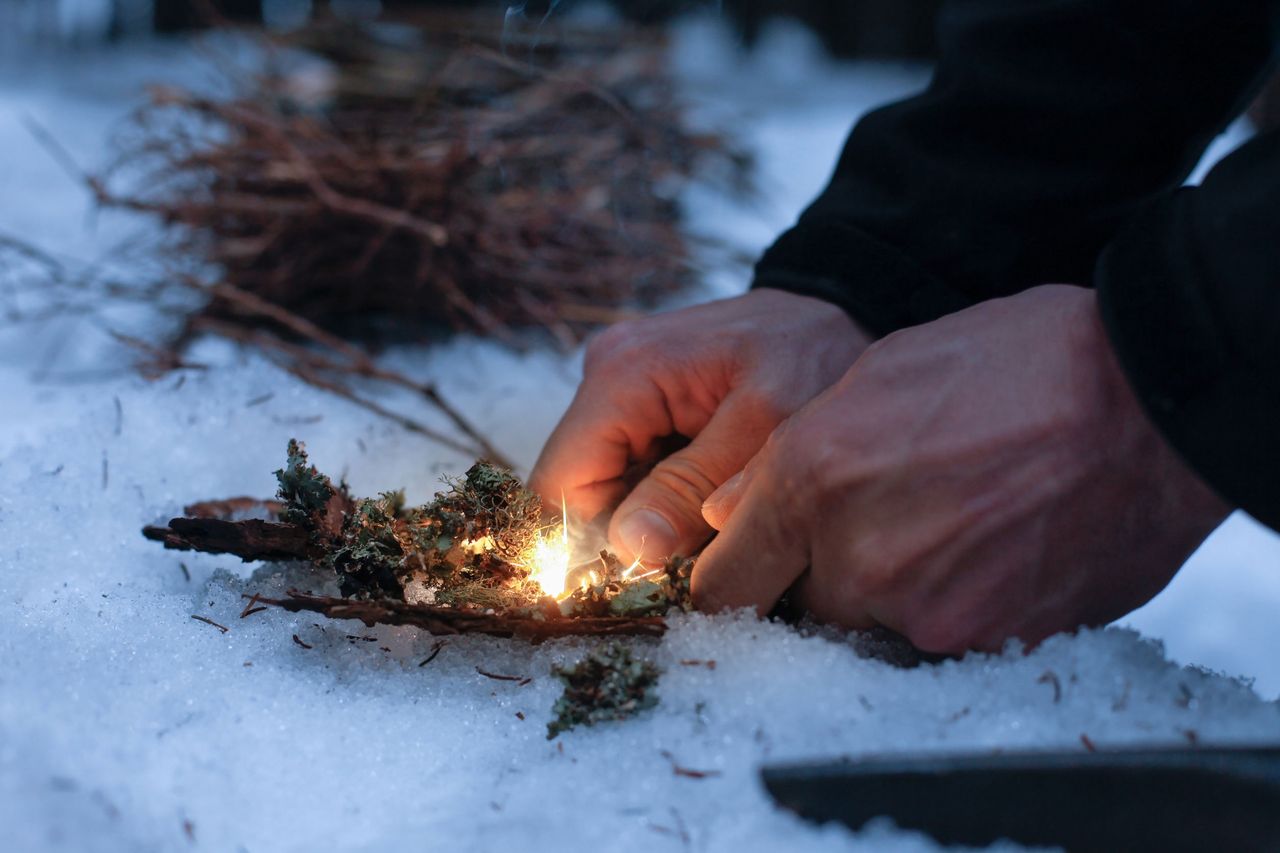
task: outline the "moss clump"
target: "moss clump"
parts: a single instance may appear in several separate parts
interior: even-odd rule
[[[277,472],[282,520],[306,529],[309,539],[307,559],[335,572],[343,597],[368,600],[391,599],[420,604],[523,613],[538,618],[572,617],[644,617],[691,609],[689,582],[692,560],[670,557],[659,571],[647,573],[632,570],[607,552],[600,552],[600,563],[578,568],[578,576],[571,578],[572,592],[555,603],[529,578],[530,568],[525,562],[542,530],[542,501],[508,470],[483,460],[473,464],[461,478],[445,480],[446,487],[422,506],[408,506],[402,491],[385,492],[374,498],[354,499],[344,483],[337,485],[310,463],[302,443],[290,440],[286,466]]]
[[[657,704],[656,684],[662,672],[652,663],[634,658],[629,647],[615,641],[590,654],[575,665],[567,668],[553,667],[552,673],[564,683],[565,689],[553,707],[554,718],[548,725],[548,740],[579,725],[594,725],[601,722],[626,719]]]
[[[310,464],[303,444],[295,439],[288,442],[286,467],[274,472],[279,485],[278,495],[285,505],[281,513],[282,520],[298,524],[311,524],[317,514],[322,513],[335,492],[329,478],[319,472],[315,466]]]
[[[311,464],[301,442],[290,440],[286,467],[276,472],[282,502],[281,519],[307,528],[317,552],[317,562],[336,571],[342,596],[366,599],[389,598],[419,602],[500,608],[534,605],[540,596],[536,586],[526,582],[528,571],[519,561],[536,538],[541,521],[541,502],[509,470],[485,461],[476,462],[461,479],[445,481],[448,487],[423,506],[407,507],[403,492],[384,492],[376,498],[352,500],[344,484],[337,487]]]

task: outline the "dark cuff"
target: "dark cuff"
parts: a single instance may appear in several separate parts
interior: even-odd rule
[[[1280,396],[1254,366],[1243,360],[1223,334],[1205,290],[1213,286],[1196,251],[1189,211],[1192,190],[1184,190],[1152,206],[1126,229],[1101,255],[1095,277],[1102,318],[1119,360],[1144,409],[1167,440],[1218,495],[1274,529],[1280,530]]]
[[[970,306],[972,302],[942,283],[897,249],[846,223],[807,221],[784,233],[757,263],[752,288],[767,287],[822,299],[843,307],[860,326],[875,337],[927,322]]]

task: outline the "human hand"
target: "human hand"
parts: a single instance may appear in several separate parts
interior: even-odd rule
[[[640,553],[657,558],[695,550],[712,533],[700,514],[703,501],[758,451],[775,427],[843,374],[870,341],[840,308],[817,299],[764,288],[739,297],[611,326],[587,347],[583,381],[572,404],[549,439],[530,477],[531,488],[557,504],[562,493],[574,514],[590,518],[620,502],[608,529],[611,543],[627,559]],[[663,438],[676,435],[692,439],[689,445],[661,460],[628,496],[624,476],[636,462],[652,462]]]
[[[861,629],[877,624],[896,630],[926,651],[998,650],[1009,636],[1033,643],[1059,631],[1109,622],[1147,601],[1167,583],[1190,553],[1226,515],[1229,509],[1190,471],[1149,423],[1114,359],[1090,289],[1046,285],[889,336],[871,346],[840,381],[781,426],[747,468],[713,496],[704,509],[708,521],[722,531],[699,558],[692,577],[694,600],[704,609],[753,605],[764,614],[790,588],[796,602],[821,620]]]

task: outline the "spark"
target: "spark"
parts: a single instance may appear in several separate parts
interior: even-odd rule
[[[529,579],[538,584],[544,594],[557,599],[564,597],[571,557],[571,551],[567,508],[562,492],[562,523],[539,533],[524,562],[529,571]]]

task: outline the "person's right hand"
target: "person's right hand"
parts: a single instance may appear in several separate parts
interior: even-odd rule
[[[822,300],[763,288],[739,297],[614,325],[593,340],[587,348],[583,381],[573,402],[548,441],[532,473],[529,485],[554,506],[563,496],[573,514],[589,519],[618,504],[609,527],[610,544],[626,559],[691,553],[712,534],[701,513],[702,502],[758,452],[775,427],[840,378],[871,341],[842,309]],[[625,475],[636,463],[652,462],[663,438],[682,435],[692,442],[659,462],[628,496]]]

